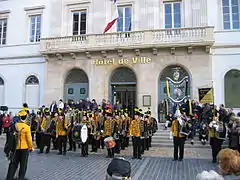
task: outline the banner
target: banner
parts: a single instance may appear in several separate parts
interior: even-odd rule
[[[206,103],[214,103],[213,90],[213,88],[201,88],[199,89],[198,90],[199,98],[199,102],[203,104]]]

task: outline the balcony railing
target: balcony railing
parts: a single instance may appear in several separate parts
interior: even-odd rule
[[[159,47],[167,47],[190,46],[201,46],[212,45],[214,42],[213,27],[196,27],[192,28],[165,29],[154,30],[137,31],[117,33],[95,34],[90,35],[72,36],[45,38],[41,39],[41,51],[43,54],[56,53],[74,52],[95,51],[104,50],[125,49]]]

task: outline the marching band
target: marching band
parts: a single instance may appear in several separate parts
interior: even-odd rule
[[[70,107],[66,112],[60,109],[52,115],[48,108],[39,108],[37,115],[34,119],[32,119],[30,124],[33,134],[36,134],[36,144],[40,154],[44,152],[44,147],[46,147],[46,154],[50,153],[51,144],[53,144],[53,150],[59,149],[58,155],[66,155],[67,151],[67,142],[69,145],[68,151],[76,151],[77,145],[81,150],[81,154],[84,158],[88,156],[88,145],[91,145],[91,152],[97,152],[99,148],[107,148],[107,158],[113,158],[115,154],[120,154],[120,152],[129,146],[130,137],[132,137],[133,147],[133,158],[141,159],[142,154],[151,147],[151,140],[153,135],[157,129],[157,123],[155,119],[151,117],[151,112],[149,108],[144,114],[141,109],[135,108],[134,111],[134,116],[132,119],[129,115],[128,109],[115,110],[113,113],[110,108],[103,109],[100,105],[96,111],[81,111]]]

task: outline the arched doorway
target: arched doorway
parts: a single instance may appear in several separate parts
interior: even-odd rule
[[[117,100],[118,101],[122,104],[123,107],[131,107],[129,108],[136,106],[136,97],[137,79],[135,73],[130,69],[126,67],[121,67],[114,70],[110,79],[110,98],[108,99],[112,100],[112,103],[115,104]]]
[[[174,100],[177,99],[181,101],[182,100],[189,95],[190,95],[190,78],[189,74],[183,67],[177,65],[173,65],[166,67],[162,72],[159,79],[158,103],[158,107],[159,121],[163,123],[168,112],[174,112],[173,105],[174,107],[173,102],[169,99],[168,94],[168,89],[170,95]],[[167,87],[167,82],[166,84],[167,79],[169,79],[173,80],[173,83],[170,82],[168,88]]]
[[[225,74],[224,80],[225,98],[225,106],[229,108],[239,108],[240,106],[240,96],[238,95],[240,91],[240,71],[235,69],[233,69],[229,71]]]
[[[35,75],[32,75],[28,76],[25,82],[25,89],[26,89],[25,93],[26,93],[25,95],[26,99],[25,99],[28,104],[29,107],[32,108],[38,108],[39,106],[39,101],[40,97],[39,99],[40,93],[39,84],[39,80]]]
[[[85,99],[88,97],[89,93],[89,82],[87,74],[81,69],[75,68],[71,70],[70,70],[66,77],[64,87],[64,100],[67,101],[73,100],[75,102],[81,99]]]
[[[0,77],[0,106],[3,106],[4,104],[4,82],[3,78]]]

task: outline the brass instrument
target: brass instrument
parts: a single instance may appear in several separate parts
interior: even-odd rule
[[[44,130],[44,133],[48,134],[52,134],[53,133],[53,129],[51,128],[52,120],[53,119],[46,119],[48,118],[45,119],[46,123]]]

